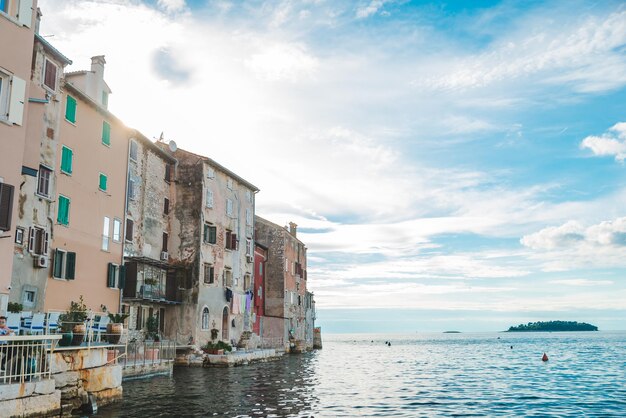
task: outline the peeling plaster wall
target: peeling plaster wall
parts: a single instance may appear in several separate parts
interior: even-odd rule
[[[51,243],[54,230],[54,209],[53,204],[56,194],[56,177],[60,175],[58,168],[60,161],[56,153],[59,141],[59,126],[62,107],[61,94],[58,93],[62,75],[63,63],[46,53],[40,42],[35,42],[34,49],[32,76],[30,83],[30,97],[42,100],[49,98],[48,103],[29,103],[24,160],[24,166],[38,171],[40,164],[52,169],[49,188],[49,198],[37,195],[38,177],[22,174],[22,182],[19,188],[19,196],[16,200],[18,207],[17,227],[24,228],[23,244],[15,243],[10,297],[10,301],[22,303],[25,310],[39,311],[43,310],[46,289],[51,267],[47,268],[34,267],[38,256],[28,251],[29,228],[36,226],[45,230],[49,235],[49,243]],[[46,58],[58,66],[57,94],[43,88],[43,79],[44,63]],[[30,304],[25,298],[25,291],[35,292],[35,302]],[[50,244],[47,255],[50,267],[52,264],[52,252]]]

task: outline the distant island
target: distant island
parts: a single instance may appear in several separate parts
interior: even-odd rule
[[[570,331],[598,331],[598,327],[587,323],[581,323],[574,321],[549,321],[545,322],[530,322],[527,324],[521,324],[517,326],[512,326],[505,332],[528,332],[545,331],[549,332]]]
[[[442,333],[460,333],[460,331],[445,331]]]

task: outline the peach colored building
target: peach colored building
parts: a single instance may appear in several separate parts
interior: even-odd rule
[[[5,0],[0,3],[0,39],[4,40],[0,45],[0,312],[6,311],[11,283],[14,245],[16,231],[15,224],[17,217],[17,191],[20,185],[22,160],[24,152],[27,119],[26,115],[29,93],[29,84],[33,46],[35,18],[33,11],[36,6],[36,0]]]
[[[112,92],[103,80],[105,60],[103,56],[92,57],[91,70],[67,73],[59,99],[62,103],[62,111],[57,152],[59,160],[55,168],[57,194],[55,200],[54,226],[51,245],[52,259],[45,299],[45,309],[67,310],[70,301],[77,301],[82,294],[88,307],[99,312],[102,304],[110,311],[118,312],[120,305],[120,297],[124,210],[125,206],[127,162],[130,131],[113,115],[107,110],[108,95]]]

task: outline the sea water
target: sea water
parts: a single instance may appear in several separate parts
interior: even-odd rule
[[[279,416],[351,417],[356,416],[424,417],[445,416],[556,416],[587,417],[626,416],[626,332],[600,332],[565,333],[491,333],[376,335],[324,335],[324,349],[312,353],[286,356],[280,360],[232,368],[176,368],[172,376],[124,382],[124,400],[115,405],[100,409],[99,417],[191,416]],[[548,362],[541,361],[544,351],[548,356]]]

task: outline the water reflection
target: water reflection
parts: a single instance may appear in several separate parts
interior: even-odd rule
[[[234,368],[176,368],[172,377],[160,377],[124,382],[124,400],[117,404],[100,410],[97,417],[133,417],[181,415],[186,416],[227,416],[234,417],[275,416],[311,416],[319,401],[314,392],[314,388],[317,383],[316,371],[317,363],[317,352],[304,355],[288,356],[280,360]]]

